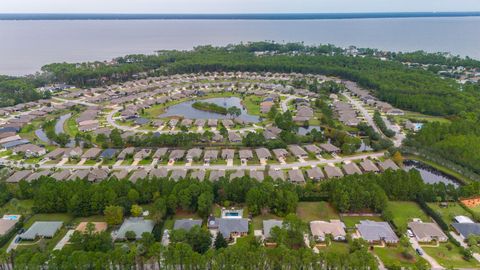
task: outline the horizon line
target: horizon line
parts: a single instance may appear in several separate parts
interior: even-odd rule
[[[177,19],[190,20],[194,19],[203,20],[211,19],[212,20],[232,20],[236,19],[257,20],[309,20],[332,19],[361,19],[390,18],[453,17],[480,17],[480,11],[417,11],[415,12],[343,12],[315,13],[298,12],[284,13],[286,12],[276,13],[68,13],[0,13],[0,20],[152,20],[159,19],[168,20]]]

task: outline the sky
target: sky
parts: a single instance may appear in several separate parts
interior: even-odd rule
[[[172,0],[45,0],[0,0],[0,13],[339,13],[362,12],[442,12],[465,11],[480,11],[480,0]]]

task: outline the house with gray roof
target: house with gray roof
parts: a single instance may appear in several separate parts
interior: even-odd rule
[[[239,155],[240,159],[244,160],[248,160],[253,158],[253,154],[251,150],[247,149],[244,149],[239,151]]]
[[[208,119],[207,124],[209,127],[217,127],[218,123],[218,120],[216,119]]]
[[[228,119],[223,119],[221,122],[225,128],[230,128],[234,126],[234,122],[232,120]]]
[[[172,170],[172,172],[170,176],[170,178],[176,181],[186,178],[187,170],[183,169],[174,169],[176,170]]]
[[[135,183],[137,180],[142,179],[143,179],[147,178],[148,174],[148,172],[147,171],[143,169],[138,169],[140,170],[135,170],[130,177],[129,180]]]
[[[221,156],[221,158],[226,160],[233,159],[234,157],[235,150],[231,149],[222,149]]]
[[[387,222],[380,222],[368,220],[363,220],[359,222],[361,223],[356,225],[358,232],[363,239],[370,243],[375,243],[375,244],[383,242],[389,244],[394,244],[398,243],[399,239],[390,226]]]
[[[254,170],[250,170],[249,174],[251,178],[252,178],[258,181],[263,181],[264,179],[264,172],[262,171]]]
[[[307,175],[307,177],[313,180],[317,181],[325,178],[324,174],[321,168],[319,167],[312,167],[306,171]]]
[[[165,168],[155,168],[151,170],[150,169],[149,176],[151,178],[164,178],[168,176],[168,170]]]
[[[9,183],[17,183],[21,181],[22,180],[26,179],[32,172],[31,170],[21,170],[23,171],[18,171],[14,172],[11,176],[7,178],[6,182]]]
[[[82,154],[83,153],[83,149],[80,147],[75,147],[73,148],[69,148],[65,149],[65,151],[63,155],[64,158],[79,158]]]
[[[45,170],[41,171],[35,172],[31,174],[25,179],[27,182],[31,182],[32,181],[37,180],[41,177],[43,176],[47,176],[51,174],[51,171],[49,170]]]
[[[142,238],[142,234],[146,232],[151,233],[153,230],[155,224],[153,220],[147,220],[140,217],[141,218],[135,218],[131,217],[131,218],[126,219],[121,226],[118,231],[112,232],[112,238],[115,240],[125,240],[126,238],[125,236],[128,231],[130,231],[134,232],[137,240],[141,239]]]
[[[219,151],[217,150],[205,150],[204,156],[204,160],[205,162],[209,162],[213,160],[215,160],[219,157],[218,156]]]
[[[186,158],[188,161],[199,160],[202,154],[202,150],[199,148],[192,148],[187,151]]]
[[[187,127],[188,127],[192,126],[193,122],[193,120],[189,119],[184,119],[181,121],[181,125]]]
[[[455,231],[465,239],[467,239],[470,235],[479,236],[480,236],[480,223],[471,223],[467,222],[469,223],[453,223],[451,224]]]
[[[163,158],[166,154],[168,150],[168,148],[158,148],[153,155],[154,160],[155,159],[159,159]]]
[[[59,177],[63,177],[68,174],[68,180],[74,180],[78,179],[82,180],[86,178],[88,176],[89,172],[89,170],[83,169],[79,170],[74,171],[70,176],[70,172],[66,171],[66,170],[62,172],[66,172],[64,174]],[[52,176],[53,178],[53,175]]]
[[[135,148],[133,147],[128,147],[124,149],[123,149],[118,156],[118,159],[123,160],[127,158],[128,156],[132,156],[132,158],[135,151]]]
[[[196,179],[200,181],[203,181],[205,179],[206,171],[202,169],[198,170],[196,170],[191,173],[190,178],[192,179]]]
[[[303,174],[301,170],[299,169],[293,169],[289,171],[288,172],[288,176],[289,180],[293,183],[305,183],[305,179]]]
[[[378,163],[379,168],[383,171],[385,171],[389,169],[394,170],[398,170],[399,168],[391,159],[387,159],[387,160]]]
[[[308,157],[308,153],[302,148],[298,145],[288,145],[288,150],[295,156],[299,158],[306,158]]]
[[[87,177],[87,180],[91,182],[98,182],[107,179],[109,174],[108,170],[104,169],[96,168],[90,171]]]
[[[284,180],[286,179],[285,174],[283,170],[270,170],[269,169],[268,174],[273,180]]]
[[[59,221],[36,221],[28,230],[20,235],[21,240],[22,239],[29,240],[34,240],[38,238],[52,238],[63,225],[63,222]]]
[[[418,242],[428,243],[434,241],[440,242],[444,242],[448,241],[448,237],[446,235],[436,223],[424,222],[418,221],[408,222],[408,227],[413,233]]]
[[[110,149],[106,149],[100,154],[100,158],[103,159],[110,159],[114,158],[118,151],[119,150],[115,149],[109,148]]]
[[[62,171],[57,171],[50,176],[51,177],[56,180],[59,181],[63,181],[69,179],[70,175],[70,171],[68,170],[64,170]]]
[[[242,138],[238,133],[234,132],[228,132],[228,138],[231,143],[238,143],[242,142]]]
[[[218,229],[219,233],[221,233],[224,238],[228,240],[232,240],[234,238],[244,236],[248,234],[248,219],[242,218],[216,218],[214,222],[217,224]]]
[[[271,237],[271,230],[275,227],[282,228],[283,226],[283,222],[280,220],[272,219],[268,219],[270,220],[263,220],[263,227],[262,232],[265,239],[267,239]]]
[[[267,148],[259,148],[255,149],[256,154],[258,158],[258,159],[263,160],[261,159],[265,160],[270,159],[272,156],[270,152]]]
[[[128,175],[128,171],[124,169],[116,171],[115,170],[112,174],[112,177],[114,177],[120,180],[125,179]]]
[[[169,156],[169,160],[173,160],[174,161],[179,160],[183,158],[185,154],[185,150],[178,149],[176,150],[171,151]]]
[[[343,164],[343,169],[346,175],[362,174],[362,172],[355,163],[352,162],[344,165]]]
[[[378,172],[379,170],[375,164],[370,160],[368,159],[364,159],[364,160],[360,162],[360,166],[364,172]]]
[[[274,154],[277,158],[278,159],[285,159],[289,154],[289,153],[286,149],[280,148],[278,149],[274,149],[272,150]]]
[[[241,178],[245,176],[245,171],[243,170],[238,170],[230,174],[230,180],[237,178]]]
[[[325,144],[320,144],[320,148],[324,150],[325,152],[332,153],[338,153],[342,150],[341,149],[330,143],[323,143]]]
[[[200,228],[202,224],[202,220],[196,219],[177,219],[179,220],[175,220],[173,229],[176,230],[182,229],[186,231],[192,230],[191,229],[195,226],[199,226]]]
[[[328,166],[328,165],[324,167],[324,169],[325,173],[328,178],[336,178],[345,176],[343,174],[343,173],[339,167],[333,166]]]
[[[305,145],[304,147],[307,151],[312,153],[316,155],[320,154],[322,151],[319,147],[313,144],[308,144],[310,145]]]
[[[143,148],[145,149],[140,149],[136,154],[135,152],[134,159],[137,160],[141,160],[147,158],[151,155],[152,150],[151,149]]]
[[[225,177],[225,171],[223,170],[214,170],[210,171],[210,173],[209,180],[212,181],[218,181],[220,178]]]
[[[195,126],[201,127],[205,126],[206,122],[206,120],[204,119],[196,119],[194,123]]]
[[[82,156],[82,158],[87,159],[95,159],[99,156],[102,151],[102,149],[98,148],[89,148]]]
[[[47,159],[54,160],[58,158],[62,157],[65,152],[66,149],[64,148],[56,148],[45,155],[44,158]]]

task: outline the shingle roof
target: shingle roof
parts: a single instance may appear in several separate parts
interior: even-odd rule
[[[38,237],[46,237],[50,238],[54,236],[57,231],[63,226],[63,222],[59,221],[36,221],[27,231],[20,235],[21,238],[24,239],[32,240]]]
[[[459,233],[465,238],[466,238],[470,235],[480,235],[480,224],[478,223],[452,223],[452,225],[458,233]]]
[[[230,175],[230,179],[241,178],[245,176],[245,171],[243,170],[237,170],[237,171],[231,174]]]
[[[379,162],[378,164],[382,171],[385,171],[389,169],[396,170],[400,169],[399,168],[392,160],[388,159],[382,162]]]
[[[259,159],[267,159],[271,158],[271,154],[269,150],[265,148],[258,148],[256,149],[255,150],[256,154]]]
[[[379,170],[376,166],[371,160],[367,159],[366,159],[362,161],[361,160],[360,165],[365,172],[378,172]]]
[[[347,175],[360,174],[362,174],[361,170],[360,170],[356,164],[352,162],[352,163],[345,164],[343,167],[343,169]]]
[[[222,151],[221,155],[222,159],[233,159],[234,157],[234,152],[236,152],[232,149],[222,149]]]
[[[308,154],[304,149],[297,145],[288,145],[288,150],[295,156],[307,156]]]
[[[327,235],[332,235],[333,237],[346,236],[345,227],[344,223],[339,221],[325,222],[327,221],[314,221],[310,222],[310,229],[313,236],[324,237]]]
[[[153,156],[153,158],[162,158],[167,153],[168,149],[169,148],[158,148],[155,152]]]
[[[115,238],[120,239],[125,239],[125,236],[126,232],[131,231],[135,232],[136,238],[137,239],[141,239],[143,233],[146,232],[152,233],[155,224],[154,221],[150,220],[146,220],[142,218],[127,218],[123,223],[120,228],[115,234]]]
[[[174,230],[183,229],[187,231],[188,231],[195,226],[201,226],[202,224],[202,220],[190,219],[178,219],[180,220],[175,220],[174,226]]]
[[[169,159],[175,159],[173,160],[181,159],[183,158],[185,154],[185,150],[172,150],[170,154]]]
[[[263,220],[263,234],[265,238],[269,238],[271,236],[270,233],[272,228],[277,227],[282,228],[283,224],[284,223],[280,220],[270,219],[268,220]]]
[[[337,147],[330,143],[323,143],[325,144],[320,144],[320,149],[321,147],[324,151],[329,152],[337,152],[341,150]]]
[[[170,178],[177,181],[178,180],[185,178],[187,173],[187,170],[183,169],[174,169],[176,170],[172,170],[172,175],[171,173]]]
[[[410,228],[417,238],[422,239],[422,238],[443,239],[448,238],[445,234],[436,223],[413,222],[412,222],[408,222],[408,227]]]
[[[357,228],[362,238],[369,242],[379,241],[383,241],[391,243],[395,243],[398,242],[398,238],[390,226],[387,222],[379,222],[367,220],[362,220],[359,225],[357,223]]]
[[[248,233],[248,219],[240,218],[218,218],[217,220],[219,231],[223,236],[225,238],[229,238],[231,234],[235,232],[240,233]]]
[[[279,180],[277,179],[284,180],[285,180],[285,174],[283,170],[270,170],[268,173],[269,176],[274,180]]]
[[[33,172],[29,170],[21,170],[23,171],[18,171],[16,172],[8,178],[7,178],[6,182],[9,183],[17,183],[26,178]]]
[[[225,176],[225,171],[223,170],[214,170],[210,172],[209,180],[212,181],[216,181],[220,178]]]
[[[335,166],[326,166],[325,165],[324,170],[328,178],[341,177],[343,176],[341,169]]]
[[[324,178],[325,177],[321,168],[317,167],[313,167],[313,168],[307,170],[307,175],[310,179],[315,180],[319,180]]]
[[[288,171],[288,177],[291,182],[297,183],[301,183],[305,182],[305,180],[302,171],[298,169],[295,169]]]
[[[165,168],[159,168],[155,169],[152,169],[149,173],[149,177],[154,178],[163,178],[167,177],[168,173],[168,170]]]
[[[253,154],[251,150],[245,149],[239,151],[239,155],[240,159],[249,159],[253,158]]]
[[[197,170],[192,172],[190,178],[200,180],[198,181],[203,181],[205,178],[206,173],[205,170]]]
[[[258,181],[263,181],[264,179],[264,173],[263,171],[251,170],[250,173],[250,177]]]

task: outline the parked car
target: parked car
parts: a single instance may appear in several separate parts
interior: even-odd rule
[[[423,254],[422,250],[421,250],[417,248],[416,251],[418,255],[423,256]]]

